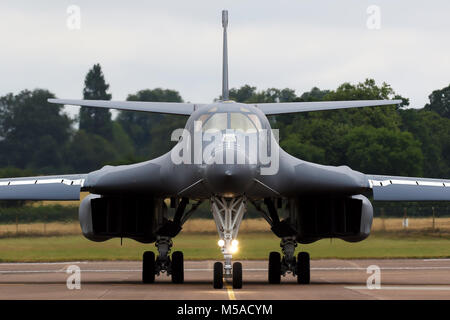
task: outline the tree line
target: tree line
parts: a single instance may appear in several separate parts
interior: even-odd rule
[[[420,109],[405,109],[409,104],[408,98],[400,96],[387,83],[377,84],[372,78],[356,84],[344,83],[334,90],[322,90],[316,87],[299,95],[291,88],[280,89],[272,88],[261,90],[249,85],[230,89],[230,99],[240,102],[252,103],[261,102],[328,101],[346,100],[402,99],[401,105],[291,114],[269,117],[273,127],[280,129],[280,144],[289,153],[304,160],[331,165],[347,165],[354,169],[367,173],[450,178],[450,86],[433,91],[429,96],[430,102]],[[22,90],[16,94],[10,93],[0,97],[0,177],[70,173],[84,173],[98,169],[106,164],[113,165],[133,163],[150,159],[170,150],[174,143],[170,141],[170,135],[173,130],[184,126],[187,117],[126,111],[120,111],[114,120],[109,110],[85,107],[80,108],[79,116],[73,119],[64,113],[62,105],[48,104],[47,99],[56,97],[51,91],[44,89]],[[112,95],[100,65],[96,64],[88,72],[85,78],[83,99],[110,100]],[[128,101],[184,102],[177,90],[157,89],[144,89],[128,95]]]

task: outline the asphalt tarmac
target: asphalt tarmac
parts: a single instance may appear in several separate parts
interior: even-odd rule
[[[311,285],[299,285],[292,274],[282,278],[282,283],[278,285],[269,285],[267,279],[267,261],[243,261],[243,289],[234,289],[227,282],[223,289],[217,290],[212,287],[212,270],[214,261],[185,261],[185,284],[173,284],[170,277],[163,275],[157,277],[155,284],[141,284],[141,262],[136,261],[114,262],[72,262],[50,263],[0,263],[0,299],[150,299],[189,300],[218,299],[222,300],[261,299],[303,300],[312,299],[450,299],[450,259],[404,259],[400,260],[311,260]],[[367,288],[367,280],[373,273],[367,273],[367,266],[376,265],[380,268],[380,287],[371,289]],[[76,267],[80,267],[80,289],[76,289],[75,273],[66,272]],[[69,290],[67,282],[75,288]],[[376,282],[372,279],[370,283],[373,287]]]

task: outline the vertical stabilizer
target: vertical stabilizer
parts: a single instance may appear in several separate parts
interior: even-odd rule
[[[229,96],[228,75],[228,65],[227,44],[227,37],[228,15],[228,11],[223,9],[222,14],[223,36],[223,69],[222,90],[222,100],[224,101],[229,100]]]

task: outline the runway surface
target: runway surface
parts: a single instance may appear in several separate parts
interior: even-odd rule
[[[148,299],[191,300],[214,299],[228,300],[255,299],[296,299],[300,300],[311,299],[450,299],[450,259],[419,259],[415,260],[311,260],[311,285],[298,285],[293,275],[287,275],[279,285],[270,285],[267,281],[267,261],[242,261],[244,269],[243,274],[244,283],[242,289],[234,291],[228,283],[220,290],[212,289],[212,269],[214,261],[185,261],[185,284],[173,284],[167,275],[157,276],[155,284],[141,284],[141,262],[134,261],[126,262],[75,262],[53,263],[0,263],[0,299]],[[371,265],[379,266],[381,271],[381,289],[368,289],[366,285],[369,275],[366,268]],[[66,271],[72,264],[80,267],[80,289],[68,289],[67,280],[70,275]]]

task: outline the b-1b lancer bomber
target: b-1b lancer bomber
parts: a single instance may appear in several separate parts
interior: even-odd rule
[[[182,252],[176,251],[170,255],[173,244],[172,239],[180,233],[184,224],[203,201],[209,202],[219,237],[218,243],[225,261],[214,263],[213,288],[223,288],[224,279],[231,279],[234,288],[242,288],[242,263],[231,261],[238,247],[238,232],[248,204],[253,204],[275,235],[280,238],[281,252],[269,252],[268,282],[273,284],[280,283],[281,276],[289,274],[296,276],[299,284],[308,284],[310,280],[310,255],[306,252],[294,253],[298,244],[306,244],[325,238],[339,238],[349,242],[360,242],[369,236],[373,219],[373,207],[368,197],[383,201],[450,201],[450,180],[431,179],[364,174],[345,166],[329,166],[312,163],[293,157],[280,148],[267,116],[292,113],[399,104],[401,100],[381,100],[244,104],[229,100],[227,44],[228,13],[222,11],[223,35],[223,72],[221,100],[210,104],[48,99],[51,103],[68,105],[181,115],[188,116],[185,128],[174,131],[171,138],[177,142],[171,151],[155,159],[130,165],[106,166],[96,171],[83,174],[0,179],[0,200],[80,200],[80,192],[89,192],[79,206],[79,219],[84,236],[93,241],[105,241],[112,238],[130,238],[143,243],[155,243],[159,255],[147,250],[143,255],[142,278],[143,283],[153,283],[157,275],[164,273],[170,275],[174,283],[182,283],[184,279],[184,258]],[[173,217],[168,215],[168,206],[174,209]],[[279,218],[283,210],[285,218]]]

